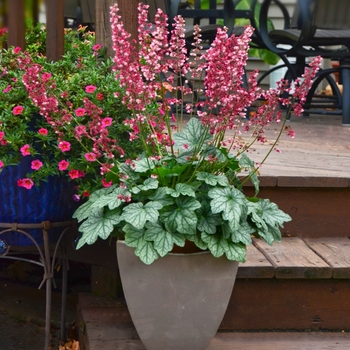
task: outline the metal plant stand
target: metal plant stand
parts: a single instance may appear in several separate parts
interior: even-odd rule
[[[45,327],[45,350],[49,349],[50,335],[51,311],[52,284],[56,287],[54,279],[54,271],[59,247],[62,248],[60,256],[62,260],[62,291],[61,314],[61,340],[65,339],[66,296],[67,292],[67,260],[65,254],[65,246],[62,239],[66,232],[77,223],[74,221],[54,222],[44,221],[42,223],[38,224],[4,223],[0,223],[0,252],[0,258],[3,258],[24,261],[38,265],[43,267],[44,271],[43,279],[38,288],[40,290],[45,283],[46,285],[46,304]],[[36,249],[35,253],[39,253],[39,257],[38,261],[12,255],[11,246],[6,244],[5,240],[1,240],[1,235],[7,232],[17,232],[26,236],[32,241]],[[56,243],[50,247],[49,238],[49,231],[54,228],[62,228],[62,231]],[[24,230],[41,229],[43,237],[43,246],[40,246],[36,240],[31,236],[32,235]],[[32,253],[34,252],[25,250],[23,253]],[[22,252],[16,251],[16,255]]]

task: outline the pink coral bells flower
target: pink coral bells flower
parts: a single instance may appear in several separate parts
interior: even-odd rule
[[[76,117],[77,116],[84,116],[86,114],[86,110],[83,108],[79,108],[75,110]]]
[[[19,187],[23,187],[29,190],[30,189],[33,187],[34,183],[30,178],[25,178],[17,180],[17,184]]]
[[[39,160],[33,160],[31,163],[31,169],[35,170],[39,170],[43,165],[43,163]]]
[[[48,134],[48,130],[45,128],[40,128],[38,131],[38,133],[44,136],[46,136]]]
[[[288,136],[290,136],[292,138],[296,137],[295,136],[295,131],[291,129],[288,131]]]
[[[96,160],[96,156],[95,154],[91,152],[92,153],[86,153],[85,156],[86,160],[90,162],[92,162]]]
[[[18,115],[22,114],[22,113],[24,109],[24,107],[17,105],[19,106],[14,107],[13,109],[13,113],[14,115]]]
[[[71,144],[67,141],[63,141],[59,142],[58,146],[62,152],[66,152],[70,151]]]
[[[58,165],[59,170],[62,171],[66,170],[69,166],[69,162],[67,160],[63,160],[59,162]]]
[[[24,146],[20,148],[20,150],[23,156],[27,156],[31,154],[30,151],[30,146],[31,145],[28,144],[24,145]]]
[[[92,85],[88,85],[87,87],[86,85],[85,92],[90,93],[90,94],[95,92],[96,88],[97,90],[96,86]]]

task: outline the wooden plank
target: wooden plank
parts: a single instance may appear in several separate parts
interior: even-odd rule
[[[284,238],[281,243],[276,243],[270,246],[262,240],[254,239],[254,245],[256,245],[275,268],[275,278],[332,278],[332,268],[322,259],[310,249],[302,239],[295,237],[291,237],[289,238]]]
[[[303,239],[309,247],[332,267],[333,271],[333,278],[350,278],[350,240],[346,237],[330,237],[326,238],[309,238]]]
[[[8,2],[8,46],[14,46],[21,47],[23,51],[25,48],[25,19],[24,0],[13,0]]]
[[[107,51],[107,56],[112,57],[114,54],[112,47],[112,39],[111,24],[109,18],[110,7],[116,2],[113,0],[100,0],[96,2],[96,9],[95,13],[96,19],[95,25],[96,39],[96,43],[101,44]]]
[[[274,268],[272,265],[258,249],[253,245],[249,245],[251,246],[247,246],[247,259],[245,263],[240,263],[237,274],[237,278],[270,278],[274,277]]]
[[[64,2],[59,0],[46,0],[46,19],[47,27],[46,50],[46,56],[49,61],[58,61],[62,56],[64,52]]]

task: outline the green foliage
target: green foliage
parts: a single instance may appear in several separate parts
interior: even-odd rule
[[[202,169],[198,169],[197,157],[206,153],[208,146],[206,142],[199,142],[198,135],[202,135],[202,140],[210,140],[209,132],[202,129],[200,133],[192,131],[203,127],[200,121],[194,118],[187,123],[182,133],[176,134],[174,147],[179,150],[178,155],[167,162],[144,157],[127,167],[119,166],[119,173],[124,185],[120,189],[117,185],[97,191],[73,215],[81,224],[79,229],[82,234],[77,247],[94,243],[99,237],[105,239],[111,235],[123,233],[127,245],[136,249],[135,253],[145,264],[150,264],[159,257],[163,257],[173,249],[174,245],[184,246],[186,240],[193,241],[200,249],[208,249],[216,258],[225,255],[228,259],[244,262],[246,258],[246,245],[251,244],[252,235],[263,238],[270,244],[281,239],[280,227],[291,218],[267,199],[247,198],[234,183],[239,183],[238,175],[241,169],[253,164],[245,154],[239,159],[234,159],[239,166],[231,179],[224,175],[228,169],[231,159],[226,152],[216,149],[211,150],[217,154],[221,154],[222,162],[214,164],[218,171],[211,171],[213,165],[209,159],[201,162]],[[181,160],[184,152],[197,156],[184,165]],[[161,174],[156,178],[150,177],[150,173]],[[189,144],[189,149],[183,150],[183,144]]]

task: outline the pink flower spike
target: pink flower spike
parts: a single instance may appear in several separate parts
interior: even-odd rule
[[[31,154],[30,151],[30,146],[31,145],[28,144],[24,145],[24,146],[20,148],[20,150],[23,156],[27,156]]]
[[[86,85],[85,92],[90,93],[90,94],[95,92],[96,88],[97,90],[96,86],[92,85],[88,85],[87,87]]]
[[[25,178],[17,180],[17,184],[19,187],[23,187],[29,190],[30,189],[33,187],[34,183],[30,178]]]
[[[43,163],[39,160],[33,160],[31,163],[31,169],[35,170],[39,170],[43,165]]]
[[[69,165],[69,162],[65,160],[63,160],[58,163],[58,167],[60,171],[63,171],[67,169]]]
[[[14,115],[18,115],[22,114],[22,113],[24,109],[25,108],[21,106],[17,106],[13,108],[13,113]]]
[[[46,136],[48,134],[48,130],[45,128],[40,128],[38,131],[39,134]]]
[[[91,152],[92,153],[86,153],[85,156],[86,160],[90,162],[92,162],[96,160],[96,156],[95,154]]]
[[[59,142],[58,146],[62,152],[66,152],[70,151],[71,144],[67,141],[63,141]]]
[[[83,108],[79,108],[75,110],[76,117],[77,116],[84,116],[86,114],[86,110]]]

